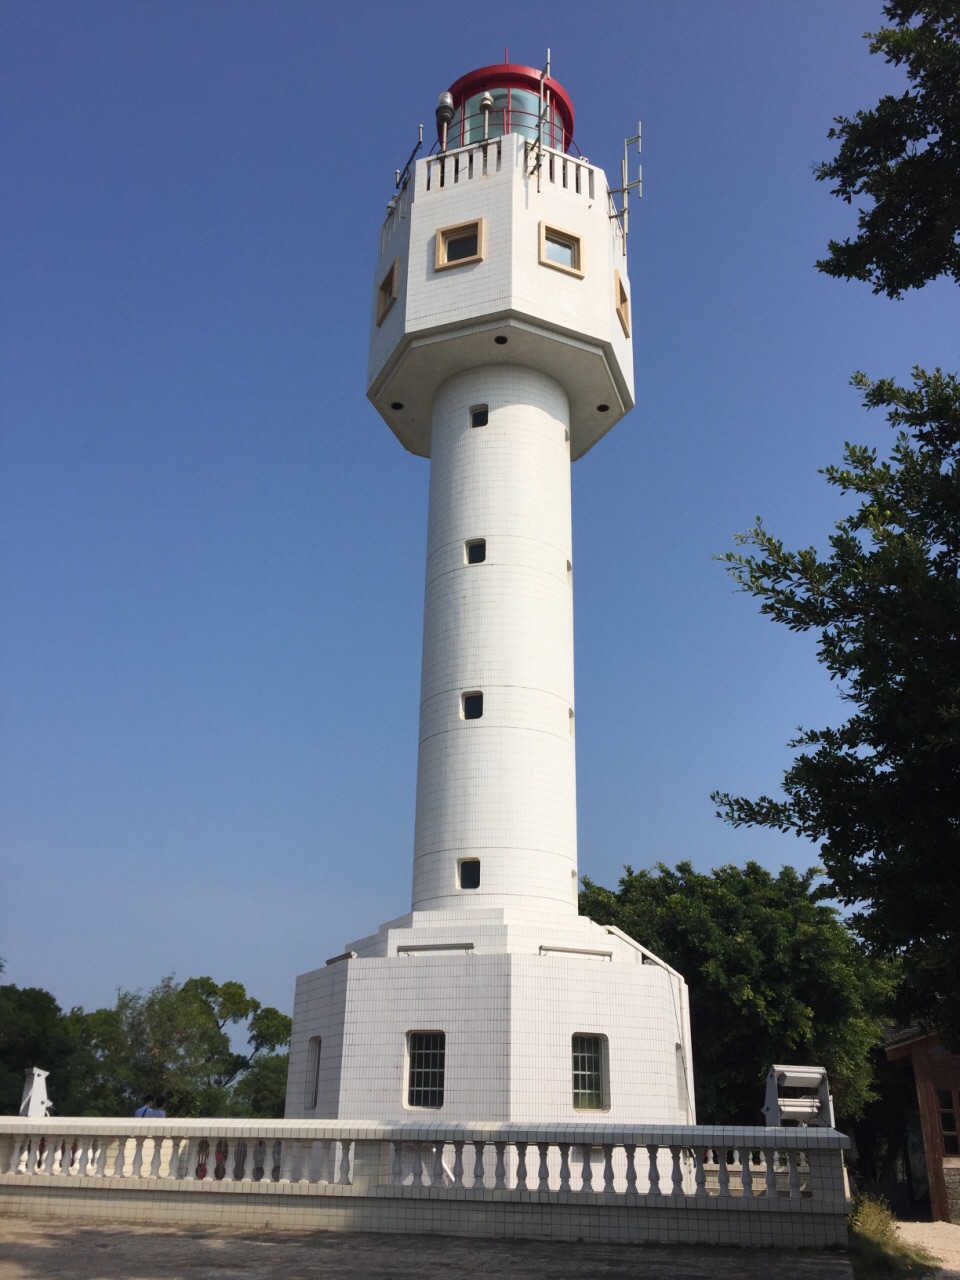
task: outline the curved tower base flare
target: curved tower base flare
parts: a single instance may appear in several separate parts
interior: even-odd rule
[[[527,67],[487,67],[456,82],[438,105],[442,147],[402,178],[381,234],[371,333],[368,396],[406,448],[431,460],[412,912],[298,979],[286,1109],[287,1117],[441,1121],[688,1123],[695,1122],[686,987],[681,977],[625,935],[578,916],[570,467],[633,406],[633,377],[625,235],[600,170],[568,154],[574,109],[560,85]]]

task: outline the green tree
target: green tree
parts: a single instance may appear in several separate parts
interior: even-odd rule
[[[887,966],[868,963],[859,944],[824,898],[827,890],[817,884],[818,868],[801,873],[786,866],[775,876],[752,861],[742,868],[727,865],[704,875],[683,861],[674,870],[660,863],[651,871],[626,870],[615,892],[584,879],[579,911],[599,923],[616,925],[678,970],[688,981],[698,1122],[760,1124],[765,1076],[774,1061],[825,1065],[831,1078],[838,1117],[855,1118],[872,1095],[871,1049],[879,1042],[883,1007],[889,998],[892,976]]]
[[[851,921],[875,952],[902,959],[901,1013],[920,1017],[960,1042],[960,569],[960,385],[955,377],[916,369],[912,389],[856,375],[867,408],[883,407],[897,434],[889,459],[880,462],[874,449],[847,444],[844,464],[824,470],[828,483],[857,498],[856,510],[836,524],[826,556],[811,548],[791,552],[758,522],[737,540],[755,551],[723,556],[738,586],[759,599],[761,612],[794,630],[818,633],[818,654],[852,713],[839,727],[805,730],[792,743],[798,754],[782,779],[785,798],[749,800],[715,792],[721,815],[732,823],[768,826],[817,841],[835,895],[857,909]]]
[[[12,984],[0,986],[0,1115],[17,1115],[21,1103],[25,1071],[34,1066],[49,1071],[48,1092],[56,1115],[74,1114],[82,1096],[88,1062],[82,1039],[83,1012],[79,1008],[64,1013],[51,993],[41,988],[21,988]]]
[[[85,1039],[97,1065],[89,1082],[88,1105],[93,1114],[130,1114],[145,1093],[164,1093],[174,1114],[184,1116],[233,1115],[282,1115],[286,1055],[275,1052],[290,1041],[291,1018],[249,996],[240,982],[217,984],[208,977],[189,979],[180,985],[170,976],[148,992],[119,991],[115,1008],[95,1011],[85,1016]],[[229,1029],[246,1025],[248,1052],[238,1052],[232,1045]]]
[[[854,118],[837,117],[828,137],[841,141],[836,157],[814,169],[816,179],[835,183],[831,191],[847,202],[860,201],[857,238],[829,242],[829,256],[817,263],[819,269],[833,276],[870,282],[875,291],[895,298],[944,274],[960,282],[960,9],[955,0],[888,0],[882,11],[893,25],[869,34],[871,53],[882,53],[888,63],[904,67],[910,86],[901,96],[885,95],[873,110],[858,112]]]

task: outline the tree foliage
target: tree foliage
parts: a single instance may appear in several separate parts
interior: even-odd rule
[[[841,141],[836,157],[815,167],[816,178],[834,183],[832,191],[848,203],[865,200],[859,210],[857,238],[829,242],[829,257],[816,263],[819,269],[834,276],[870,282],[875,292],[897,297],[944,274],[960,282],[960,8],[955,0],[889,0],[882,8],[891,25],[869,35],[870,51],[905,69],[910,87],[901,96],[885,95],[873,110],[858,112],[854,118],[837,117],[828,137]]]
[[[673,870],[659,863],[653,871],[635,872],[628,866],[616,892],[585,881],[579,910],[599,923],[616,925],[681,972],[689,987],[698,1122],[760,1124],[765,1075],[775,1061],[825,1065],[831,1077],[839,1117],[855,1117],[871,1097],[871,1050],[880,1039],[880,1017],[893,980],[888,966],[868,963],[856,939],[824,900],[826,889],[817,886],[818,869],[800,873],[786,866],[775,876],[752,861],[743,867],[725,866],[703,875],[683,861]]]
[[[128,1114],[146,1092],[164,1093],[174,1114],[186,1116],[255,1114],[250,1099],[254,1096],[271,1116],[283,1104],[279,1062],[272,1065],[272,1075],[264,1076],[263,1059],[277,1056],[285,1069],[285,1056],[274,1052],[290,1040],[291,1018],[247,995],[242,983],[230,982],[218,985],[209,977],[190,979],[179,985],[170,976],[146,993],[120,991],[115,1008],[98,1010],[85,1016],[86,1041],[96,1063],[90,1084],[90,1105],[100,1114]],[[232,1046],[229,1028],[246,1024],[248,1053],[239,1052]],[[238,1093],[237,1087],[251,1071],[260,1085],[257,1091],[248,1084]],[[275,1092],[267,1099],[264,1086],[271,1081]]]
[[[789,552],[760,522],[737,540],[755,551],[723,556],[738,586],[759,599],[761,612],[793,630],[819,633],[818,654],[852,713],[840,726],[802,731],[792,744],[799,752],[782,779],[785,798],[748,800],[715,793],[723,817],[734,824],[769,826],[820,842],[822,860],[839,899],[858,908],[852,922],[875,950],[903,958],[902,1013],[922,1018],[960,1040],[960,562],[960,385],[954,376],[915,369],[912,389],[856,375],[867,408],[883,407],[897,434],[889,459],[881,462],[872,448],[847,444],[843,464],[824,470],[828,483],[857,498],[857,508],[835,526],[826,556],[811,548]]]
[[[18,1114],[22,1096],[25,1072],[30,1067],[39,1066],[49,1071],[48,1092],[57,1114],[69,1114],[80,1104],[88,1060],[82,1039],[83,1012],[77,1008],[65,1013],[50,993],[40,988],[21,988],[12,984],[0,986],[0,1115]]]
[[[49,1071],[48,1090],[57,1115],[129,1116],[147,1094],[165,1094],[171,1114],[190,1117],[219,1116],[283,1117],[288,1054],[279,1051],[290,1042],[291,1019],[274,1008],[262,1006],[237,982],[216,983],[207,976],[178,983],[170,976],[147,992],[118,991],[116,1006],[87,1013],[77,1007],[64,1014],[52,995],[43,989],[0,985],[0,1114],[17,1114],[21,1100],[25,1069],[37,1066]],[[230,1030],[246,1034],[246,1053],[235,1049]]]

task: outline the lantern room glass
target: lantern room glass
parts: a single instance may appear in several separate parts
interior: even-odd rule
[[[507,133],[519,133],[531,141],[537,141],[540,109],[539,93],[517,88],[492,88],[487,91],[493,99],[493,105],[489,112],[488,139],[495,139]],[[482,141],[484,136],[484,114],[480,106],[484,93],[479,93],[467,98],[463,108],[458,108],[451,122],[448,135],[450,147],[470,145]],[[543,140],[545,145],[554,149],[562,149],[562,127],[553,104],[548,101],[544,117]]]

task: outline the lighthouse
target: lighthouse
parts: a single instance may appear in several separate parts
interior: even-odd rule
[[[627,935],[578,915],[573,634],[574,565],[569,468],[634,406],[634,387],[625,228],[602,171],[574,151],[571,97],[549,74],[507,62],[470,72],[439,96],[436,147],[400,174],[381,232],[372,303],[367,397],[405,448],[429,461],[430,481],[411,911],[297,979],[286,1117],[441,1121],[570,1121],[600,1113],[611,1122],[690,1124],[694,1119],[687,988],[681,976]]]

